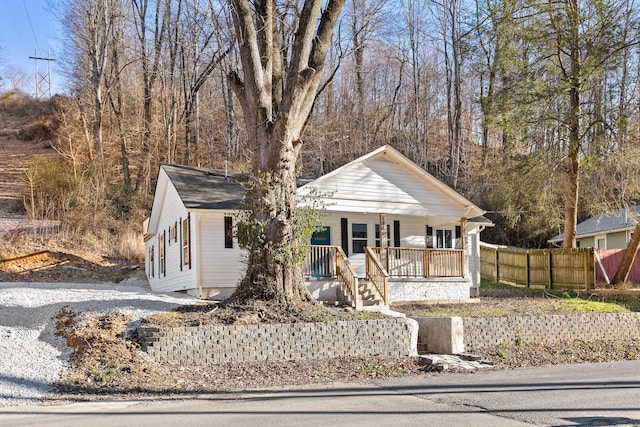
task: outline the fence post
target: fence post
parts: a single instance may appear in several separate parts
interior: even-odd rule
[[[496,248],[496,252],[495,270],[495,280],[498,284],[500,281],[499,276],[500,278],[499,271],[499,248]]]
[[[583,249],[584,260],[585,290],[590,290],[591,280],[590,282],[589,265],[589,259],[591,259],[591,262],[592,266],[594,262],[593,249],[593,248],[589,249],[584,248],[586,249]],[[595,276],[595,272],[594,270],[594,274]],[[588,256],[591,255],[591,257]],[[595,278],[594,281],[595,283]]]
[[[527,250],[525,254],[526,256],[526,264],[525,262],[526,271],[525,280],[526,288],[529,288],[530,286],[530,252]]]
[[[548,289],[552,289],[553,288],[553,284],[552,263],[552,253],[550,249],[548,252]]]

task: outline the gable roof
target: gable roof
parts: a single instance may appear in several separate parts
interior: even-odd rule
[[[185,207],[189,209],[234,209],[242,202],[244,194],[244,188],[241,183],[245,175],[238,173],[224,173],[224,171],[211,171],[180,165],[162,165],[161,167],[165,172],[178,193]]]
[[[311,195],[315,191],[325,206],[325,210],[397,214],[428,216],[449,216],[470,218],[483,215],[484,211],[457,192],[440,181],[390,146],[385,145],[299,188],[298,195],[303,197]]]
[[[300,187],[298,193],[301,206],[305,204],[304,197],[311,194],[313,188],[320,191],[319,197],[324,203],[326,210],[398,214],[432,216],[450,216],[467,218],[476,225],[490,225],[491,221],[483,217],[484,211],[424,170],[390,146],[386,145]],[[235,209],[241,204],[244,194],[244,188],[241,183],[246,178],[246,174],[207,170],[181,165],[161,165],[148,227],[149,234],[155,232],[168,186],[174,187],[186,209]]]
[[[640,218],[640,206],[632,206],[634,207],[623,208],[612,212],[602,213],[594,216],[578,224],[576,228],[576,238],[581,238],[593,236],[599,234],[605,234],[613,232],[625,231],[632,229]],[[549,243],[555,243],[563,241],[564,233],[561,233],[549,240]]]
[[[244,176],[240,173],[226,174],[222,171],[211,171],[180,165],[161,165],[159,172],[150,216],[146,227],[145,234],[152,235],[156,233],[167,195],[177,193],[180,202],[188,209],[234,209],[243,201],[244,189],[239,182]],[[179,201],[173,199],[171,203]]]

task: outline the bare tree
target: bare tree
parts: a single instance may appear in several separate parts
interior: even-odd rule
[[[296,193],[297,164],[302,143],[301,134],[312,107],[321,79],[323,67],[334,29],[346,0],[329,0],[322,11],[323,0],[305,1],[297,17],[297,28],[290,49],[282,49],[277,30],[281,17],[273,0],[230,0],[242,66],[242,77],[236,72],[230,73],[229,78],[243,110],[249,145],[254,151],[252,199],[254,203],[248,223],[254,237],[248,246],[249,256],[246,275],[235,294],[236,298],[274,299],[292,305],[311,299],[302,279],[297,223],[298,219]],[[290,53],[284,58],[283,52]]]
[[[124,188],[126,192],[131,191],[131,182],[129,166],[129,156],[124,114],[126,100],[123,92],[122,75],[128,64],[123,63],[125,40],[125,21],[124,10],[120,10],[111,28],[111,33],[110,60],[107,78],[108,85],[111,89],[107,93],[109,102],[114,114],[120,140],[120,154]]]
[[[216,11],[214,4],[211,0],[194,0],[189,5],[183,17],[181,36],[181,41],[179,45],[179,61],[184,104],[183,113],[184,117],[185,139],[184,164],[190,164],[198,152],[200,135],[199,118],[199,92],[207,80],[231,49],[229,45],[227,32],[220,28],[220,11]],[[192,145],[195,152],[192,156],[191,149]]]
[[[152,151],[151,146],[153,89],[158,76],[163,46],[166,38],[167,28],[167,23],[170,18],[171,6],[171,0],[156,0],[153,18],[153,26],[150,26],[148,14],[149,0],[131,0],[133,11],[134,23],[139,49],[139,54],[142,70],[144,122],[144,128],[142,142],[142,149],[144,156],[144,164],[138,170],[138,175],[136,181],[137,190],[144,179],[146,190],[150,188],[151,159]],[[149,42],[147,32],[150,27],[153,31],[152,50],[149,53]]]
[[[66,16],[67,30],[70,34],[70,42],[74,45],[79,68],[76,77],[80,79],[80,83],[86,83],[88,90],[91,95],[92,133],[94,158],[99,179],[104,180],[105,167],[103,140],[103,117],[106,100],[105,95],[107,89],[106,74],[108,65],[109,45],[111,41],[112,26],[119,9],[117,0],[69,0]]]

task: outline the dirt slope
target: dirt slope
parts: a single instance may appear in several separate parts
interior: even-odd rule
[[[19,140],[17,135],[25,135],[24,129],[43,119],[41,109],[36,108],[30,109],[24,105],[25,100],[8,101],[3,99],[0,109],[0,233],[16,228],[26,220],[28,221],[24,207],[24,200],[29,197],[29,187],[27,183],[25,174],[34,156],[52,156],[57,154],[46,140]]]

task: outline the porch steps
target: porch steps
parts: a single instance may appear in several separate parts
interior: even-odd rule
[[[361,298],[362,304],[361,310],[368,311],[376,311],[387,310],[390,308],[384,302],[383,298],[370,281],[365,279],[360,278],[358,284],[358,292]]]

